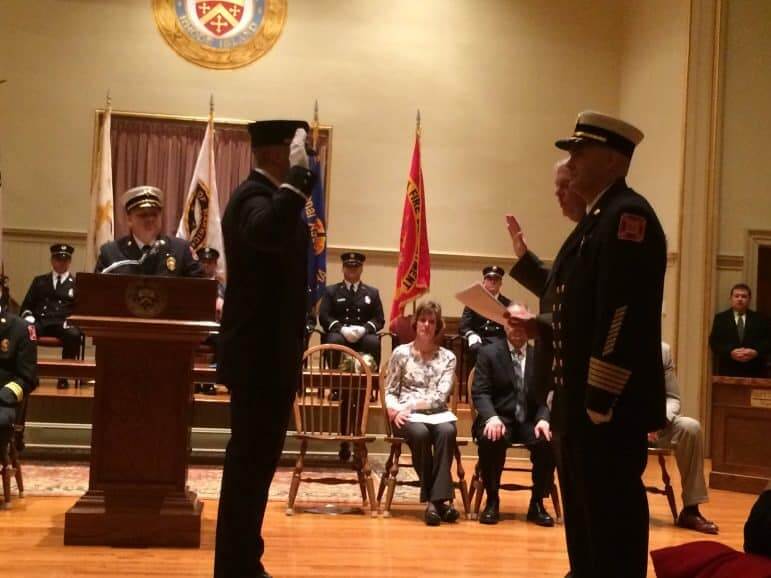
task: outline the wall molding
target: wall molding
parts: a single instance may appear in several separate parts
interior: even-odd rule
[[[43,229],[23,228],[7,227],[3,229],[3,235],[6,240],[21,241],[72,241],[85,243],[87,239],[87,232],[76,230],[65,230]]]
[[[733,254],[717,254],[716,267],[720,271],[743,271],[745,259],[743,255]]]

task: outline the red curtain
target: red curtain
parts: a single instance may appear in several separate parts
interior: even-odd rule
[[[115,238],[127,234],[128,229],[121,201],[123,193],[130,188],[141,185],[150,185],[158,187],[165,193],[164,230],[169,235],[175,235],[206,126],[206,122],[112,114],[111,137],[115,218]],[[239,183],[247,177],[252,167],[252,160],[249,135],[246,126],[216,123],[215,152],[218,195],[221,209],[225,207],[231,193]]]

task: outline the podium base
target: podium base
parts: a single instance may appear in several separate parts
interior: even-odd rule
[[[117,492],[88,490],[65,514],[64,545],[102,545],[124,547],[200,547],[202,502],[198,500],[195,492],[187,489],[183,492],[135,495],[123,489]]]

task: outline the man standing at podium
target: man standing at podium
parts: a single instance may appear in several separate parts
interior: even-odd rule
[[[261,528],[271,482],[282,451],[292,405],[299,381],[305,333],[307,296],[306,284],[309,235],[302,214],[313,185],[305,142],[309,125],[303,121],[266,121],[249,124],[256,167],[249,176],[232,194],[221,221],[227,260],[227,284],[221,325],[218,381],[231,389],[231,438],[227,446],[218,513],[214,573],[217,578],[269,577],[260,560],[264,550]]]
[[[123,194],[123,202],[129,228],[129,234],[119,239],[104,244],[100,249],[95,269],[98,274],[121,261],[137,261],[139,264],[124,264],[108,271],[114,273],[171,276],[200,277],[203,273],[198,261],[194,258],[190,245],[186,240],[162,235],[162,226],[163,192],[155,186],[139,186],[130,189]]]

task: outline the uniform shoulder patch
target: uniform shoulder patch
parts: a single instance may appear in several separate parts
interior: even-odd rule
[[[27,327],[29,338],[32,341],[37,341],[37,339],[36,330],[34,325],[31,324],[27,326]]]
[[[627,241],[640,242],[644,241],[647,222],[646,218],[640,215],[629,213],[623,213],[620,218],[618,232],[618,239]]]

